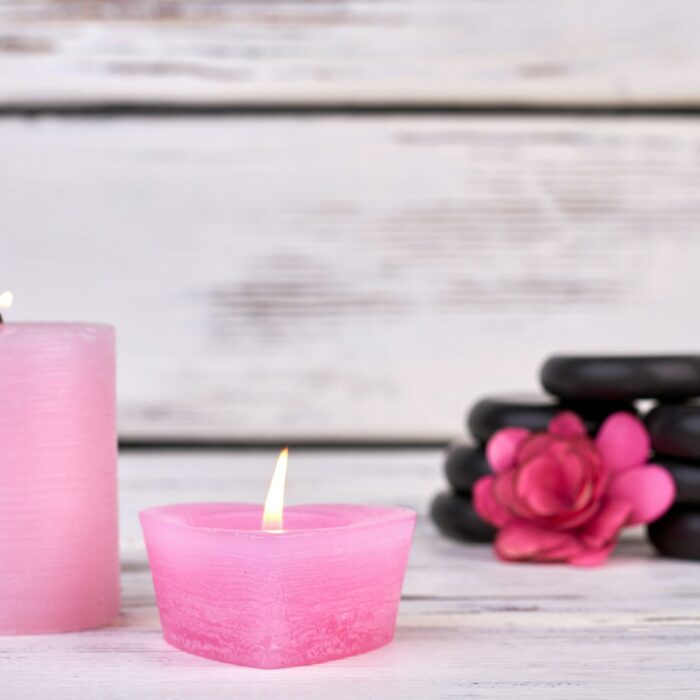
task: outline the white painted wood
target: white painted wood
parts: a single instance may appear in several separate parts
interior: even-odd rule
[[[465,406],[482,393],[534,388],[541,358],[553,351],[697,351],[700,341],[696,304],[700,294],[700,159],[700,124],[693,120],[470,119],[393,117],[360,119],[0,120],[0,286],[15,290],[15,307],[6,320],[77,319],[113,322],[118,328],[120,427],[124,436],[231,437],[244,439],[351,438],[445,439],[461,430]]]
[[[70,635],[0,638],[0,686],[4,698],[18,700],[51,697],[75,700],[113,699],[280,698],[357,700],[483,697],[506,698],[616,697],[621,698],[695,697],[700,683],[697,564],[656,558],[637,533],[622,543],[607,566],[594,570],[542,565],[508,565],[494,560],[488,546],[459,544],[440,537],[425,517],[429,498],[440,485],[441,454],[434,451],[412,452],[291,452],[289,503],[346,501],[416,506],[420,516],[402,600],[396,638],[390,646],[369,654],[314,667],[265,671],[229,666],[188,655],[167,646],[161,637],[150,577],[135,513],[141,508],[161,503],[201,499],[262,500],[274,461],[274,452],[128,455],[121,458],[122,555],[123,611],[119,624],[107,629]]]
[[[1,0],[0,5],[0,104],[7,106],[116,103],[255,104],[271,102],[290,104],[328,103],[533,104],[698,104],[700,97],[700,56],[696,35],[700,9],[694,0],[567,0],[501,0],[492,3],[479,0],[347,0],[343,2],[295,0],[281,2],[168,0],[157,2],[106,2]]]

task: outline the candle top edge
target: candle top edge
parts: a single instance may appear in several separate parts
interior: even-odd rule
[[[9,342],[12,338],[15,342],[26,343],[39,343],[54,342],[59,339],[64,339],[71,342],[84,340],[89,341],[100,339],[108,339],[113,342],[117,332],[114,327],[108,324],[100,323],[68,322],[16,322],[5,319],[5,323],[0,323],[0,338]]]
[[[253,518],[255,523],[262,523],[263,505],[243,503],[182,503],[154,507],[141,511],[139,515],[143,523],[151,519],[187,529],[209,533],[228,534],[247,537],[266,537],[273,538],[302,536],[308,534],[342,530],[358,530],[375,526],[405,521],[416,521],[416,512],[408,508],[391,506],[368,506],[352,504],[308,504],[285,507],[284,515],[292,517],[331,519],[336,521],[322,525],[284,528],[280,531],[263,530],[259,527],[232,527],[212,524],[212,520],[224,517],[236,517],[249,520]]]

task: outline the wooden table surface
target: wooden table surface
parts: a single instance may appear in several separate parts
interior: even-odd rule
[[[369,654],[316,666],[279,670],[256,670],[217,663],[176,651],[162,640],[148,565],[136,515],[141,508],[161,503],[202,500],[262,501],[274,461],[273,451],[130,453],[122,456],[120,466],[123,601],[121,619],[110,628],[74,634],[0,638],[0,696],[5,700],[24,698],[184,698],[294,698],[336,700],[368,698],[547,697],[697,697],[700,684],[700,596],[697,564],[657,558],[636,532],[623,542],[607,567],[595,570],[539,565],[507,565],[494,560],[489,547],[455,543],[439,535],[426,516],[430,497],[442,486],[440,451],[298,451],[290,457],[288,503],[345,501],[410,506],[420,513],[402,598],[396,637],[391,645]]]

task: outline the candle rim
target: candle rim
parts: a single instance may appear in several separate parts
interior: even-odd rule
[[[153,519],[193,531],[259,538],[264,537],[277,539],[302,536],[315,533],[327,533],[331,531],[340,531],[357,530],[416,519],[417,515],[414,510],[399,506],[366,506],[359,504],[326,503],[322,504],[302,504],[285,507],[285,513],[322,513],[339,509],[366,512],[366,517],[356,521],[339,523],[321,527],[310,527],[287,529],[276,531],[259,529],[235,528],[195,524],[182,519],[182,511],[194,508],[204,510],[220,508],[233,509],[243,514],[248,513],[253,514],[262,513],[262,505],[254,503],[226,502],[188,502],[151,507],[138,513],[141,519]]]

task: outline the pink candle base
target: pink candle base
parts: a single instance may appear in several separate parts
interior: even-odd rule
[[[183,651],[228,663],[263,668],[276,668],[312,664],[366,652],[387,644],[393,638],[400,595],[415,522],[415,513],[407,509],[336,505],[297,506],[285,510],[284,532],[261,532],[262,507],[242,504],[183,504],[145,510],[141,515],[165,640]]]

